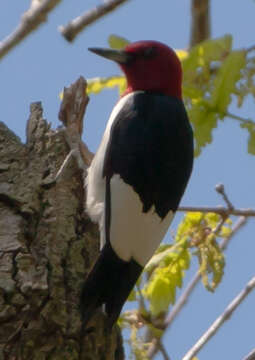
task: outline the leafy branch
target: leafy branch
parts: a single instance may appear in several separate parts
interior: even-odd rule
[[[149,359],[153,358],[158,351],[160,346],[162,337],[171,326],[175,319],[187,303],[190,296],[193,291],[200,280],[202,275],[200,268],[196,273],[183,292],[169,313],[169,314],[166,313],[160,325],[162,332],[160,337],[155,337],[148,327],[146,338],[150,340],[150,345],[148,349],[147,355]],[[219,213],[222,218],[213,231],[215,235],[219,234],[221,232],[225,222],[228,218],[229,214],[233,211],[234,207],[227,194],[223,185],[224,184],[218,184],[215,188],[218,193],[222,196],[227,206],[224,213]],[[219,245],[219,249],[225,250],[229,242],[232,238],[245,224],[249,215],[243,216],[243,214],[237,221],[234,225],[231,231],[223,239]]]
[[[169,313],[165,317],[161,326],[163,331],[162,334],[163,336],[171,326],[176,318],[187,303],[190,296],[195,288],[198,284],[201,278],[201,274],[200,271],[197,271],[193,278],[188,284]],[[231,233],[223,240],[219,246],[223,250],[225,250],[229,242],[238,231],[245,225],[246,221],[246,217],[240,217],[236,223],[233,227]],[[155,338],[148,350],[147,355],[149,359],[153,358],[158,351],[159,350],[158,346],[161,341],[161,338]],[[215,230],[215,233],[218,232],[223,225],[223,221]]]

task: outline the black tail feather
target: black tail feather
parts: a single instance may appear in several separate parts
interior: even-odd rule
[[[105,303],[105,311],[108,317],[108,324],[111,328],[117,320],[124,303],[135,284],[143,269],[137,262],[133,260],[126,262],[120,259],[115,253],[110,244],[106,244],[102,250],[93,269],[89,274],[82,288],[80,305],[83,325],[84,328],[97,309]]]

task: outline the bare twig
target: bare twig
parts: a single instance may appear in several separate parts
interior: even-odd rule
[[[242,360],[255,360],[255,349],[254,349],[250,352],[249,353],[249,354],[245,356]]]
[[[238,307],[255,287],[255,275],[246,285],[244,289],[240,292],[226,308],[223,312],[213,323],[197,342],[184,356],[182,360],[191,360],[202,348],[209,340],[211,337],[215,335],[215,334],[224,323],[225,321],[230,319],[231,316]]]
[[[140,285],[139,283],[137,284],[136,285],[138,291],[139,297],[138,303],[139,301],[139,309],[142,310],[140,309],[147,311],[144,297],[143,297]]]
[[[173,307],[171,312],[166,316],[164,323],[162,327],[165,334],[165,330],[169,329],[173,322],[184,306],[188,301],[189,297],[196,286],[199,282],[201,276],[199,270],[197,272],[184,290],[182,294],[179,298],[176,303]],[[229,236],[224,239],[219,246],[223,250],[225,250],[228,244],[231,239],[240,229],[246,222],[246,217],[240,217],[235,224],[232,229],[232,231]],[[157,339],[157,341],[153,342],[147,353],[149,359],[153,358],[159,349],[159,345],[160,339]],[[219,226],[223,226],[225,219],[219,223],[219,224],[214,231],[216,234],[220,230]]]
[[[191,13],[192,17],[191,24],[190,47],[194,46],[200,42],[205,40],[210,37],[211,30],[210,23],[210,0],[192,0],[191,3]]]
[[[215,186],[215,190],[223,197],[223,199],[226,203],[229,210],[233,210],[234,208],[233,204],[232,203],[229,199],[227,195],[223,184],[218,184]]]
[[[46,21],[48,13],[54,9],[62,0],[43,0],[39,1],[35,0],[32,0],[30,9],[23,14],[21,21],[17,28],[9,35],[2,41],[0,43],[0,59],[10,51],[14,47],[19,43],[42,23]]]
[[[160,351],[162,355],[164,360],[171,360],[165,348],[161,342],[160,341],[159,347],[159,351]]]
[[[245,217],[255,216],[255,210],[253,209],[235,209],[235,208],[231,210],[229,208],[221,206],[215,207],[197,206],[199,207],[189,206],[182,206],[178,208],[178,211],[183,212],[200,212],[204,213],[211,212],[216,213],[222,216],[228,216],[232,215],[239,216],[247,216]]]
[[[251,45],[253,46],[248,47],[246,50],[247,53],[254,51],[255,51],[255,45]]]
[[[114,9],[128,1],[129,0],[108,0],[103,3],[104,4],[99,5],[93,9],[79,16],[68,23],[67,25],[59,27],[59,30],[66,40],[70,41],[70,42],[74,40],[77,35],[86,27],[105,15],[113,11]]]
[[[237,115],[233,114],[229,112],[227,112],[226,115],[226,117],[228,117],[236,120],[244,124],[250,124],[254,126],[255,126],[255,121],[252,120],[248,118],[243,118]]]
[[[168,315],[165,320],[164,325],[165,329],[169,328],[172,323],[180,312],[188,300],[190,295],[198,283],[200,279],[201,276],[199,270],[194,276],[185,289],[174,306],[173,306],[172,310]]]

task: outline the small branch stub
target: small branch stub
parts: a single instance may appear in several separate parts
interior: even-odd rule
[[[73,132],[78,135],[81,136],[83,128],[83,118],[85,111],[87,105],[89,101],[89,97],[86,94],[87,83],[85,79],[81,76],[75,83],[71,84],[69,88],[64,88],[63,97],[58,116],[60,121],[65,125],[68,130],[73,129]]]
[[[89,166],[93,158],[93,154],[89,150],[87,146],[83,143],[81,139],[83,128],[83,119],[87,105],[89,101],[89,98],[86,93],[87,83],[85,79],[81,76],[75,83],[71,84],[69,88],[64,88],[63,96],[63,100],[60,107],[59,116],[59,120],[65,125],[66,129],[65,136],[66,134],[66,139],[70,148],[70,152],[66,158],[60,170],[57,175],[58,179],[61,173],[65,168],[67,163],[72,155],[76,158],[79,167],[83,169]]]
[[[218,184],[215,186],[215,190],[221,195],[222,195],[223,198],[226,203],[228,208],[230,211],[234,209],[234,207],[230,200],[229,199],[225,191],[224,185],[222,184]]]

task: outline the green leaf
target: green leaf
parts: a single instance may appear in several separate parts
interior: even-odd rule
[[[187,73],[190,77],[192,72],[195,73],[198,67],[203,67],[208,66],[209,62],[222,60],[223,57],[231,51],[232,45],[232,38],[230,34],[225,36],[217,39],[213,39],[207,40],[195,46],[190,50],[189,55],[183,62],[183,69],[187,76]]]
[[[206,226],[212,229],[215,229],[220,221],[221,221],[221,216],[218,214],[210,212],[209,212],[205,215],[204,219],[206,222]]]
[[[108,37],[108,43],[111,48],[114,49],[120,50],[126,47],[130,42],[126,39],[113,34]]]
[[[242,123],[240,126],[243,128],[247,129],[249,133],[248,144],[248,153],[254,155],[255,155],[255,124],[251,123],[253,122],[248,122],[246,123]]]
[[[111,76],[113,77],[105,78],[96,78],[90,79],[86,82],[88,83],[87,89],[87,93],[89,94],[94,93],[96,94],[107,88],[111,88],[118,87],[121,94],[125,91],[126,87],[126,79],[122,76]]]
[[[251,155],[255,155],[255,128],[252,129],[254,130],[250,130],[249,133],[248,148],[248,153],[253,154]]]
[[[182,256],[179,261],[180,267],[184,270],[185,270],[189,269],[190,265],[190,261],[191,257],[189,251],[184,251],[182,255]]]
[[[150,309],[153,315],[157,315],[162,312],[163,312],[167,309],[172,297],[171,295],[170,288],[170,284],[171,286],[169,279],[166,275],[166,269],[162,268],[156,270],[156,275],[154,275],[152,281],[150,281],[144,292],[145,297],[150,300]]]
[[[212,142],[212,133],[213,129],[217,127],[217,117],[215,112],[210,111],[209,107],[204,103],[199,103],[201,104],[194,105],[188,112],[191,123],[194,125],[195,147],[195,156],[199,156],[203,147]]]
[[[197,254],[199,259],[200,264],[200,268],[199,270],[202,277],[202,281],[206,289],[213,292],[220,283],[224,273],[225,261],[224,256],[216,241],[215,234],[210,234],[203,243],[199,245]],[[212,279],[209,279],[209,274]]]
[[[234,51],[229,54],[222,64],[219,70],[215,79],[214,78],[213,90],[211,94],[210,104],[212,108],[220,114],[220,117],[224,117],[227,111],[228,106],[231,101],[231,94],[235,93],[236,87],[236,83],[240,80],[241,76],[241,72],[242,68],[244,68],[246,61],[245,51]]]
[[[194,86],[193,87],[191,83],[187,84],[188,83],[184,84],[182,91],[183,91],[183,96],[187,98],[194,99],[196,100],[195,103],[200,102],[202,99],[204,94],[203,93],[202,89],[198,88]]]
[[[185,60],[188,56],[188,54],[189,54],[187,50],[179,49],[175,49],[175,51],[177,55],[180,60],[181,61]]]
[[[161,313],[166,311],[170,303],[175,303],[176,289],[178,287],[182,287],[183,279],[184,275],[184,269],[188,269],[190,262],[190,256],[189,251],[187,248],[185,241],[175,245],[170,249],[166,250],[165,255],[160,261],[158,267],[154,271],[149,279],[142,292],[145,297],[150,303],[150,310],[153,316],[157,316]],[[157,254],[159,255],[163,253]]]
[[[218,214],[212,213],[198,213],[200,212],[192,213],[186,213],[186,214],[183,220],[179,225],[177,232],[176,241],[182,241],[184,238],[189,247],[196,247],[195,255],[198,257],[199,265],[199,269],[204,286],[210,291],[214,291],[223,278],[225,262],[224,256],[216,240],[215,230],[218,226],[222,219]],[[227,219],[224,226],[222,227],[220,232],[217,232],[217,236],[222,238],[231,235],[231,227],[232,223],[231,219]],[[179,262],[179,266],[183,266],[181,262],[185,257],[185,251]],[[189,265],[189,260],[190,256],[188,251],[188,258],[186,261],[188,267]]]
[[[162,260],[166,257],[166,255],[170,254],[172,252],[171,245],[168,245],[166,249],[165,250],[155,254],[150,260],[145,267],[145,271],[148,272],[149,272],[155,268],[155,267],[159,265]]]
[[[232,95],[240,93],[240,80],[244,73],[243,69],[245,68],[246,60],[245,51],[232,51],[232,37],[228,35],[221,38],[207,40],[197,45],[191,49],[188,56],[183,62],[184,77],[183,86],[183,93],[190,119],[194,127],[195,143],[195,155],[198,156],[204,147],[212,142],[213,138],[213,129],[217,127],[219,119],[226,117],[227,109],[231,102]]]

